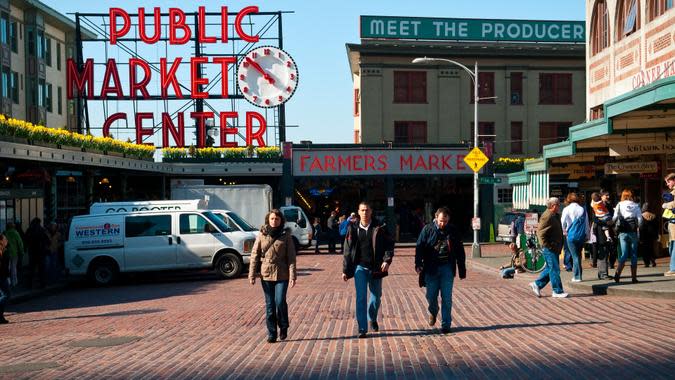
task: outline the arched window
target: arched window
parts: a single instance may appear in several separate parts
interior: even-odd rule
[[[603,0],[599,0],[595,4],[591,21],[591,55],[595,55],[604,49],[609,46],[609,14],[607,8],[607,3]]]
[[[638,0],[619,0],[617,10],[616,37],[616,41],[618,41],[640,29],[640,9]]]
[[[648,11],[649,15],[649,21],[650,21],[663,14],[668,10],[673,8],[674,0],[649,0],[649,7]]]

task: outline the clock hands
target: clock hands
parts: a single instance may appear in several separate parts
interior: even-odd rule
[[[245,57],[246,62],[250,64],[253,67],[261,74],[262,74],[263,78],[267,80],[270,84],[274,84],[275,82],[274,78],[273,78],[267,73],[266,73],[260,65],[248,57]]]

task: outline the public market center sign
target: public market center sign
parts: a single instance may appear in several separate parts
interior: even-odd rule
[[[404,17],[379,16],[360,16],[360,35],[362,39],[444,40],[500,41],[585,43],[585,21],[547,21],[513,20],[461,19],[439,18]]]

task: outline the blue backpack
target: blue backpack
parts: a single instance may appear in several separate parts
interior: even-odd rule
[[[576,244],[583,243],[587,240],[586,233],[586,212],[584,208],[582,216],[573,221],[567,232],[568,232],[567,237],[569,241]]]

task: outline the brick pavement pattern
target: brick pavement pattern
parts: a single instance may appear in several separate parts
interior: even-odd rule
[[[79,287],[54,295],[10,307],[7,318],[13,323],[0,326],[0,378],[61,379],[81,378],[96,379],[189,379],[384,378],[608,378],[671,378],[675,370],[675,301],[579,295],[568,299],[551,299],[548,287],[543,298],[536,299],[525,282],[499,279],[495,274],[470,269],[467,280],[455,282],[452,335],[444,335],[427,325],[426,301],[413,270],[413,248],[399,249],[390,274],[384,281],[379,333],[371,333],[367,339],[356,339],[353,279],[346,284],[340,279],[341,259],[339,255],[299,255],[299,284],[288,292],[291,325],[287,342],[265,343],[264,302],[259,282],[251,286],[244,277],[229,281],[215,280],[212,275],[199,274],[184,278],[175,275],[150,281],[130,281],[114,287],[102,289]]]

